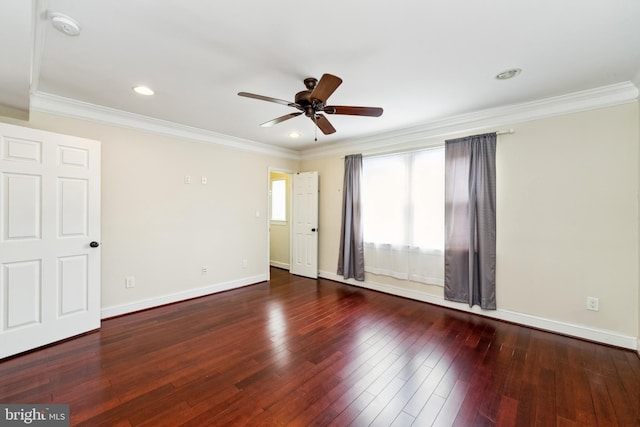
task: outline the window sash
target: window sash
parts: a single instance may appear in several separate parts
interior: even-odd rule
[[[380,244],[405,245],[426,250],[444,250],[444,147],[392,156],[365,158],[363,164],[363,217],[365,242]]]
[[[388,276],[398,279],[435,285],[444,286],[444,146],[439,148],[391,156],[367,158],[363,159],[362,211],[364,238],[365,272]]]

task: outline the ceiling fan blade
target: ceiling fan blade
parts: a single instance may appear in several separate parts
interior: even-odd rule
[[[368,107],[346,106],[327,106],[322,110],[328,114],[352,115],[365,116],[378,117],[382,115],[384,109],[377,107]]]
[[[336,130],[331,124],[325,116],[321,114],[316,114],[315,118],[312,117],[312,119],[319,129],[326,135],[331,134],[336,132]]]
[[[342,82],[342,79],[334,75],[328,74],[323,74],[323,75],[311,93],[309,98],[313,100],[318,100],[323,103],[327,102],[326,101]]]
[[[265,127],[269,127],[271,126],[282,122],[298,116],[302,114],[302,112],[294,112],[296,113],[291,113],[277,118],[267,122],[260,124],[260,126]]]
[[[302,107],[296,103],[279,99],[251,93],[245,92],[239,92],[238,95],[241,96],[261,100],[275,103],[300,109],[302,109]]]

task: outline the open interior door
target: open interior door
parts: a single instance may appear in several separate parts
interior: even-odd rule
[[[99,328],[100,318],[100,142],[0,123],[0,359],[5,357]]]
[[[292,236],[292,261],[290,273],[312,278],[318,278],[318,187],[319,181],[317,172],[302,172],[293,175],[293,212],[292,219],[293,223]]]

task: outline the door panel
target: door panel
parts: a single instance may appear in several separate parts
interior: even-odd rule
[[[3,224],[5,240],[36,239],[40,239],[41,216],[41,208],[40,204],[41,196],[41,176],[21,174],[4,174],[4,191],[5,196],[3,202],[4,207]]]
[[[58,195],[59,217],[60,221],[59,230],[59,237],[87,236],[87,229],[89,220],[87,208],[89,202],[88,187],[88,183],[86,179],[59,178]]]
[[[15,126],[0,123],[0,233],[0,358],[15,354],[98,328],[100,324],[100,248],[90,248],[90,241],[100,241],[100,143],[95,141]]]
[[[6,326],[7,330],[40,323],[41,281],[41,269],[40,260],[31,260],[27,261],[4,264],[3,274],[6,290],[6,305],[7,309],[6,320]]]
[[[3,157],[7,160],[40,163],[42,150],[40,141],[26,140],[7,137],[5,140],[5,152]]]
[[[318,176],[317,172],[306,172],[293,175],[293,255],[291,273],[317,279],[318,271]]]
[[[88,162],[89,154],[88,150],[65,146],[58,146],[59,156],[59,164],[65,166],[72,166],[84,168],[88,168]]]
[[[87,296],[89,291],[87,278],[88,266],[88,257],[85,255],[62,257],[58,259],[58,271],[59,273],[58,284],[60,303],[58,316],[62,316],[80,312],[87,310]]]

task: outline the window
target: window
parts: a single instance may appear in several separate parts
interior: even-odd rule
[[[363,184],[362,207],[365,247],[365,270],[377,274],[389,275],[398,278],[443,285],[444,278],[444,146],[418,152],[390,156],[367,158],[363,159]]]
[[[287,221],[286,212],[286,179],[278,179],[271,182],[271,221]]]

